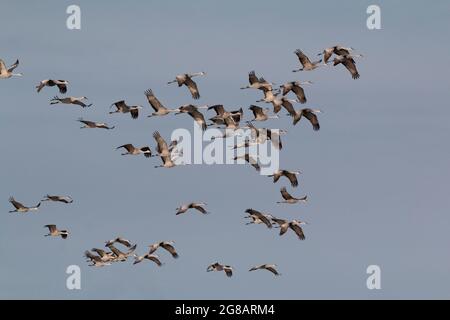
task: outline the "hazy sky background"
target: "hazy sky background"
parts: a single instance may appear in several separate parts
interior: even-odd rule
[[[265,299],[348,298],[449,298],[450,278],[449,146],[450,128],[448,39],[450,4],[445,1],[342,1],[338,2],[294,1],[128,1],[120,4],[112,1],[76,1],[82,11],[82,31],[67,30],[65,10],[73,1],[1,1],[3,14],[0,23],[1,58],[9,65],[19,58],[24,77],[0,81],[0,138],[2,143],[0,177],[0,298],[121,298],[144,299],[196,298]],[[169,169],[153,169],[161,160],[122,156],[114,148],[124,143],[155,146],[151,133],[158,129],[165,138],[176,128],[193,128],[189,116],[132,119],[127,115],[108,115],[110,103],[122,99],[145,106],[144,114],[151,113],[143,92],[149,87],[169,108],[193,102],[186,88],[166,85],[177,73],[206,71],[209,75],[198,79],[202,104],[223,104],[230,109],[246,108],[261,96],[260,92],[238,89],[247,83],[247,72],[252,70],[277,84],[291,80],[312,80],[314,84],[305,88],[309,106],[322,109],[319,133],[303,120],[293,128],[289,117],[262,123],[266,127],[288,129],[281,156],[281,167],[302,170],[298,188],[292,189],[284,180],[276,184],[247,166],[191,166]],[[175,240],[181,258],[174,260],[165,251],[159,254],[165,265],[159,269],[149,261],[133,266],[131,261],[97,269],[88,267],[82,253],[120,234],[138,244],[138,253],[144,254],[149,244],[162,240]],[[290,71],[299,65],[293,51],[299,47],[312,58],[325,47],[336,44],[350,45],[366,56],[357,63],[361,78],[355,82],[342,66],[295,74]],[[305,227],[306,241],[300,241],[290,232],[282,237],[260,225],[245,226],[244,210],[251,207],[280,217],[303,219],[311,223]],[[33,86],[46,78],[69,79],[69,95],[88,97],[94,106],[86,110],[68,105],[49,106],[48,100],[57,93],[56,88],[46,88],[38,95]],[[47,193],[72,195],[74,204],[44,203],[37,214],[10,214],[9,195],[26,204],[33,205]],[[205,217],[194,212],[175,217],[175,209],[181,202],[206,201],[211,214]],[[74,263],[82,267],[82,291],[67,291],[65,268]],[[378,3],[382,11],[382,31],[366,29],[366,7]],[[366,268],[373,263],[382,268],[382,291],[366,289]],[[277,205],[282,185],[295,195],[307,194],[311,200],[305,205]],[[78,117],[117,125],[116,130],[79,130]],[[53,223],[72,232],[68,240],[44,237],[43,225]],[[234,266],[236,274],[230,279],[221,273],[206,273],[206,266],[217,261]],[[250,266],[275,262],[283,276],[275,277],[265,271],[248,273]],[[247,110],[244,119],[252,119]]]

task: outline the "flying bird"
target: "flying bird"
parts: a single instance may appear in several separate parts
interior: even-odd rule
[[[97,248],[93,248],[90,250],[96,253],[97,253],[101,260],[101,261],[106,262],[114,261],[115,259],[115,254],[111,252],[107,252],[104,250]]]
[[[276,203],[283,203],[294,204],[300,202],[306,202],[307,200],[307,196],[305,195],[304,197],[298,198],[293,197],[292,195],[287,192],[286,187],[282,187],[280,190],[280,192],[284,200]]]
[[[195,209],[202,213],[202,214],[206,214],[208,213],[204,207],[206,204],[207,203],[199,202],[191,202],[193,203],[185,204],[184,204],[177,208],[175,209],[177,210],[176,215],[178,215],[184,213],[190,209]]]
[[[274,119],[279,118],[278,115],[274,115],[272,116],[268,115],[268,109],[264,109],[260,107],[255,105],[252,105],[248,108],[253,112],[254,118],[254,119],[250,121],[265,121],[269,119]]]
[[[300,49],[297,49],[294,53],[296,54],[302,66],[302,68],[294,70],[293,71],[293,72],[304,71],[311,71],[317,68],[322,65],[320,64],[323,61],[321,60],[320,60],[312,62],[310,60]]]
[[[162,137],[158,131],[153,132],[153,136],[157,143],[156,151],[161,158],[163,164],[155,167],[156,168],[162,167],[166,168],[170,168],[176,166],[173,160],[172,159],[179,155],[175,153],[176,148],[177,144],[177,141],[172,141],[169,146],[166,141]]]
[[[76,120],[84,124],[84,126],[79,128],[82,128],[80,129],[87,128],[100,128],[104,129],[111,130],[115,128],[115,126],[109,127],[106,123],[100,122],[96,122],[85,120],[82,119],[82,118],[78,118],[80,119]]]
[[[149,246],[150,249],[148,254],[152,254],[160,247],[164,249],[169,252],[172,256],[175,259],[179,257],[179,256],[173,245],[174,245],[174,241],[162,241],[153,244]]]
[[[259,78],[256,76],[255,71],[250,71],[248,75],[249,77],[249,85],[245,86],[246,87],[241,87],[241,89],[252,89],[267,90],[271,91],[272,89],[272,85],[274,84],[267,82],[263,77]]]
[[[211,265],[207,267],[207,272],[216,271],[223,271],[226,273],[227,277],[231,277],[233,272],[233,268],[231,266],[219,264],[217,261],[216,263],[212,264]]]
[[[231,111],[230,112],[226,110],[225,109],[223,105],[214,105],[208,107],[207,110],[213,110],[216,112],[216,116],[210,119],[211,121],[212,119],[216,120],[220,119],[223,120],[228,117],[232,117],[235,122],[239,123],[241,118],[243,115],[243,110],[241,107],[239,110]]]
[[[254,140],[257,144],[261,144],[268,140],[271,140],[272,145],[276,148],[280,150],[282,147],[281,135],[283,135],[287,133],[288,132],[282,129],[279,130],[263,128],[257,128],[249,121],[248,123],[247,121],[248,127],[251,131],[251,135],[253,142]]]
[[[177,112],[180,110],[178,109],[169,109],[164,106],[156,97],[151,89],[145,90],[145,94],[149,103],[154,110],[156,112],[154,112],[150,115],[148,115],[148,117],[159,116],[163,116],[168,114],[172,112]]]
[[[304,240],[305,238],[302,227],[300,226],[308,223],[297,220],[294,219],[294,220],[289,223],[289,227],[295,232],[297,236],[300,240]]]
[[[316,113],[320,113],[323,111],[316,109],[305,108],[297,111],[294,111],[294,113],[290,112],[290,115],[294,116],[293,117],[293,125],[295,125],[299,122],[302,117],[304,117],[309,120],[309,121],[313,127],[313,130],[316,131],[320,130],[320,125]]]
[[[60,202],[68,204],[73,203],[73,199],[69,196],[47,195],[49,194],[47,194],[43,200],[40,201],[47,201]]]
[[[84,254],[84,256],[92,263],[88,266],[99,267],[103,267],[112,264],[108,261],[104,261],[100,256],[92,254],[92,253],[87,250],[86,250]]]
[[[175,162],[174,162],[170,156],[160,156],[161,160],[162,160],[162,164],[160,165],[154,166],[154,168],[171,168],[176,166]]]
[[[111,250],[114,255],[114,261],[126,261],[129,256],[134,252],[137,246],[136,244],[129,248],[129,250],[125,253],[116,248],[113,244],[107,244],[107,247]]]
[[[162,266],[162,264],[160,260],[158,255],[147,254],[140,256],[134,254],[135,262],[134,260],[133,265],[137,264],[141,262],[145,259],[147,259],[154,262],[158,267]]]
[[[265,97],[256,101],[257,102],[264,102],[269,103],[273,101],[275,99],[276,95],[280,94],[282,92],[278,89],[276,89],[278,90],[268,89],[264,87],[261,89],[263,92],[264,96]]]
[[[188,105],[184,105],[180,107],[178,112],[175,114],[187,113],[191,116],[204,132],[207,128],[206,122],[204,117],[202,113],[200,112],[196,106],[190,104]]]
[[[271,216],[271,215],[264,214],[256,210],[250,208],[249,210],[248,208],[245,212],[249,214],[249,215],[243,218],[249,218],[253,221],[245,223],[248,225],[251,224],[261,224],[261,223],[265,224],[268,228],[272,228],[272,224],[270,220]]]
[[[333,61],[333,66],[335,66],[342,63],[351,74],[353,79],[358,79],[360,76],[356,67],[356,61],[352,58],[357,56],[347,55],[345,56],[340,56],[336,57]]]
[[[44,236],[50,236],[54,237],[61,236],[62,239],[66,239],[68,237],[69,233],[67,230],[58,230],[56,226],[57,225],[51,224],[49,225],[45,225],[44,227],[49,229],[49,233]]]
[[[338,45],[336,46],[330,47],[323,50],[323,52],[318,54],[319,56],[322,55],[323,55],[323,61],[325,64],[329,61],[330,57],[334,54],[340,56],[345,56],[350,54],[354,49],[351,47],[343,47]]]
[[[21,73],[14,73],[13,71],[17,68],[19,64],[19,60],[17,59],[15,63],[8,68],[6,66],[3,60],[1,58],[0,61],[0,79],[5,79],[10,78],[14,76],[18,77],[24,75]]]
[[[153,137],[157,143],[156,152],[157,150],[158,155],[163,156],[170,156],[171,154],[170,148],[165,140],[160,134],[157,130],[153,133]]]
[[[131,248],[133,245],[130,241],[126,239],[121,237],[118,237],[116,238],[105,242],[105,247],[108,247],[114,244],[115,243],[119,243],[127,247],[127,248]]]
[[[289,221],[284,219],[280,219],[272,217],[272,221],[279,225],[280,231],[279,235],[281,236],[287,232],[289,228],[295,232],[297,236],[300,240],[305,240],[305,236],[301,227],[303,225],[308,224],[305,222],[303,222],[295,219],[289,222]]]
[[[70,83],[66,80],[57,80],[47,79],[39,82],[39,83],[36,87],[38,94],[45,86],[50,87],[57,86],[61,94],[65,94],[67,91],[67,85]]]
[[[247,162],[259,172],[261,168],[260,167],[257,160],[252,156],[247,153],[246,154],[237,156],[234,157],[233,160],[243,159]]]
[[[130,113],[132,119],[137,119],[139,115],[139,110],[143,108],[142,106],[128,106],[123,99],[122,101],[118,101],[112,104],[111,107],[115,105],[116,109],[117,110],[109,112],[109,114],[120,113],[127,114],[125,113]]]
[[[275,264],[263,264],[261,265],[252,267],[249,271],[264,270],[270,271],[271,272],[276,276],[278,276],[282,274],[278,273],[276,269],[277,265]]]
[[[131,144],[126,144],[116,148],[116,150],[122,148],[124,148],[127,152],[121,154],[124,155],[136,155],[143,154],[146,158],[152,157],[152,153],[150,147],[146,146],[139,148],[136,147]]]
[[[17,212],[22,213],[26,213],[32,211],[37,211],[41,204],[41,202],[39,202],[36,206],[32,207],[27,207],[25,206],[21,203],[17,201],[12,197],[11,198],[10,196],[9,201],[15,208],[16,209],[8,212],[11,213]]]
[[[300,172],[298,171],[278,170],[276,170],[272,175],[268,175],[268,177],[273,177],[273,182],[276,183],[280,178],[284,176],[285,177],[291,182],[292,187],[297,187],[298,185],[298,181],[296,176],[300,174]]]
[[[65,104],[69,104],[78,105],[82,107],[82,108],[91,107],[92,105],[92,103],[87,105],[83,101],[88,99],[88,98],[84,96],[80,97],[70,97],[60,98],[57,96],[55,96],[50,102],[51,105],[59,104],[60,103]]]
[[[200,97],[199,91],[197,85],[192,79],[193,77],[198,76],[203,76],[207,74],[204,72],[196,72],[198,73],[187,74],[183,74],[177,75],[175,80],[168,82],[168,84],[174,83],[176,82],[180,88],[183,85],[187,86],[191,94],[193,99],[199,99]]]
[[[284,96],[280,95],[280,93],[270,93],[272,94],[268,95],[263,99],[256,102],[261,102],[272,103],[273,107],[273,111],[275,114],[279,112],[280,111],[282,107],[284,107],[288,110],[289,108],[293,108],[291,103],[294,102],[298,102],[295,100],[289,99]]]
[[[302,85],[308,84],[312,84],[312,82],[310,81],[302,81],[304,82],[298,81],[292,81],[284,84],[279,87],[282,89],[282,95],[284,96],[288,94],[291,91],[295,94],[299,102],[303,104],[307,102],[307,99],[303,88]]]

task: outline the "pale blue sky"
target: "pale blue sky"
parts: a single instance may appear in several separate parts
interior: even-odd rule
[[[120,4],[110,1],[77,1],[82,11],[82,31],[69,31],[65,26],[67,1],[3,1],[0,23],[1,58],[9,64],[19,57],[24,77],[0,81],[0,134],[2,145],[0,176],[0,298],[132,298],[136,299],[205,298],[269,299],[348,298],[448,298],[450,283],[450,224],[448,190],[450,177],[448,140],[450,132],[448,39],[450,4],[445,1],[344,1],[338,2],[292,1],[183,1],[130,1]],[[160,160],[122,157],[114,148],[125,143],[155,146],[151,134],[157,129],[166,137],[176,128],[193,128],[187,116],[131,120],[129,116],[107,114],[110,103],[122,99],[148,107],[143,91],[150,87],[166,105],[173,107],[192,102],[187,90],[165,84],[180,72],[205,71],[209,74],[198,81],[202,104],[223,104],[232,110],[248,106],[260,97],[259,92],[238,90],[246,81],[250,69],[277,83],[292,80],[312,80],[315,84],[306,88],[308,106],[322,109],[320,132],[313,132],[309,124],[301,122],[294,128],[287,117],[264,124],[288,130],[281,156],[282,167],[303,170],[298,189],[287,188],[295,195],[308,194],[310,201],[307,205],[281,206],[275,203],[280,200],[279,188],[287,183],[273,184],[269,178],[260,176],[247,166],[190,166],[166,170],[153,168]],[[131,261],[100,269],[88,268],[82,255],[85,250],[99,245],[118,234],[138,243],[138,253],[144,253],[145,246],[159,240],[175,240],[180,257],[177,261],[161,252],[165,265],[159,269],[148,263],[132,266]],[[299,65],[293,51],[299,47],[312,57],[324,47],[336,44],[349,45],[366,56],[357,62],[361,78],[355,82],[343,67],[327,68],[308,73],[291,73]],[[300,242],[291,234],[281,237],[261,226],[244,226],[244,210],[251,207],[281,217],[307,219],[306,241]],[[52,107],[47,102],[57,91],[47,87],[38,95],[33,87],[44,78],[69,79],[69,95],[89,97],[94,106],[86,111],[68,106]],[[38,214],[10,215],[9,195],[31,206],[46,193],[69,194],[76,200],[72,205],[44,204]],[[174,216],[177,205],[194,200],[207,201],[211,215]],[[82,267],[82,291],[67,291],[65,268],[74,263]],[[382,30],[371,31],[366,28],[366,7],[377,2],[382,8]],[[365,270],[370,263],[382,267],[382,291],[368,291]],[[116,131],[79,130],[78,116],[117,125]],[[43,225],[50,223],[67,228],[73,233],[67,241],[45,238]],[[222,274],[205,273],[208,264],[218,261],[235,266],[235,275],[230,280]],[[283,276],[276,278],[265,272],[248,273],[249,266],[264,263],[277,263]]]

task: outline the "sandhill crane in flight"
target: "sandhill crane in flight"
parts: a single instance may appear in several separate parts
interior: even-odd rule
[[[243,159],[253,167],[259,172],[261,168],[260,167],[256,158],[256,154],[255,156],[251,156],[250,154],[246,153],[243,155],[239,155],[234,157],[233,160]]]
[[[322,59],[317,61],[311,62],[309,58],[299,49],[297,49],[294,53],[296,54],[302,66],[302,68],[294,70],[293,71],[293,72],[304,71],[311,71],[324,64],[320,64],[322,61]]]
[[[117,110],[109,112],[109,114],[120,113],[127,114],[125,113],[130,113],[132,119],[137,119],[139,115],[139,110],[143,108],[143,107],[138,105],[134,106],[128,106],[123,99],[122,101],[118,101],[112,104],[111,107],[115,105],[116,109]]]
[[[65,196],[51,195],[47,194],[44,199],[40,200],[43,201],[47,201],[60,202],[68,204],[73,203],[73,199],[69,196]]]
[[[171,168],[176,166],[176,165],[170,156],[160,156],[161,160],[162,160],[162,164],[160,165],[154,166],[154,168]]]
[[[105,243],[105,247],[109,247],[109,246],[114,244],[115,243],[119,243],[127,247],[127,248],[131,248],[133,245],[130,241],[122,237],[117,237],[117,238],[110,240],[106,241]]]
[[[10,196],[9,201],[15,208],[15,210],[9,211],[9,213],[13,213],[15,212],[22,213],[26,213],[32,211],[37,211],[41,204],[41,202],[39,202],[36,206],[32,207],[27,207],[25,206],[21,203],[17,201],[12,197],[11,198]]]
[[[363,55],[348,55],[344,56],[338,56],[332,61],[333,66],[335,66],[342,63],[351,74],[353,79],[358,79],[360,76],[356,67],[356,63],[354,59],[352,58],[356,57],[360,57]]]
[[[90,251],[86,250],[84,254],[84,256],[92,263],[88,266],[99,267],[103,267],[112,264],[108,261],[103,261],[101,257],[97,255],[92,254]]]
[[[292,81],[284,84],[279,87],[282,89],[282,95],[284,96],[290,92],[291,91],[295,94],[298,100],[298,102],[302,103],[302,104],[307,102],[307,100],[302,85],[308,84],[312,84],[312,82],[310,81]]]
[[[274,100],[276,95],[280,94],[281,91],[278,89],[274,90],[272,89],[268,89],[264,87],[261,89],[263,92],[264,96],[265,97],[256,101],[257,102],[265,102],[269,103],[273,101]]]
[[[256,102],[261,102],[272,103],[273,107],[273,111],[275,114],[279,112],[283,106],[287,109],[293,105],[290,103],[294,103],[298,101],[290,99],[289,99],[284,96],[280,95],[280,92],[274,93],[273,92],[269,95],[266,95],[264,99],[259,100]]]
[[[231,266],[227,265],[222,265],[217,262],[213,264],[212,264],[207,267],[207,272],[216,271],[223,271],[226,273],[227,277],[231,277],[232,275],[233,269]]]
[[[215,105],[207,107],[207,111],[212,109],[216,112],[216,116],[210,119],[211,120],[215,122],[214,120],[218,120],[219,119],[223,120],[228,117],[232,117],[235,122],[239,123],[241,118],[243,115],[243,110],[241,107],[239,110],[231,111],[230,112],[226,111],[223,105]]]
[[[187,74],[183,74],[177,75],[175,80],[168,82],[168,84],[174,83],[176,82],[180,88],[183,85],[187,86],[191,94],[193,99],[199,99],[200,97],[199,91],[197,85],[192,79],[193,77],[198,76],[203,76],[207,74],[204,72],[196,72],[198,73]]]
[[[133,265],[137,264],[141,262],[145,259],[147,259],[154,262],[158,267],[162,266],[162,264],[160,260],[159,261],[159,256],[154,254],[147,254],[140,256],[134,254],[135,262],[134,260]]]
[[[190,209],[195,209],[201,213],[204,214],[210,213],[203,207],[206,206],[206,203],[202,202],[191,202],[193,203],[183,204],[177,208],[175,209],[177,210],[176,215],[182,214],[186,212]]]
[[[154,112],[150,115],[148,115],[148,117],[159,116],[163,116],[168,114],[172,112],[177,112],[180,110],[178,109],[169,109],[164,106],[156,97],[151,89],[145,90],[145,94],[149,103],[154,110],[156,112]]]
[[[207,126],[215,125],[218,126],[222,125],[226,125],[228,128],[233,123],[235,127],[238,127],[243,115],[243,111],[241,107],[241,110],[231,111],[229,116],[225,117],[218,115],[215,116],[211,118],[208,119],[213,122],[212,123]]]
[[[322,55],[323,55],[323,62],[326,64],[330,58],[333,54],[340,56],[344,56],[349,54],[355,49],[351,47],[343,47],[338,45],[336,46],[330,47],[323,50],[323,52],[318,54],[319,56]]]
[[[264,270],[270,271],[272,273],[276,276],[278,276],[282,274],[278,273],[276,269],[277,265],[275,264],[263,264],[261,265],[252,267],[249,271]]]
[[[153,133],[153,137],[157,143],[157,145],[156,150],[159,156],[171,156],[172,154],[173,149],[177,143],[174,141],[171,142],[170,147],[165,140],[160,134],[157,130]]]
[[[49,229],[49,233],[44,236],[50,236],[54,237],[61,236],[62,239],[66,239],[68,237],[69,233],[67,230],[58,230],[56,226],[57,225],[51,224],[49,225],[45,225],[44,227]]]
[[[248,127],[251,131],[251,135],[253,142],[254,140],[257,144],[261,144],[263,143],[267,140],[271,140],[272,145],[276,148],[280,150],[282,149],[281,135],[283,135],[287,133],[287,131],[282,129],[278,130],[263,128],[257,128],[249,121],[248,123],[247,121]]]
[[[316,113],[321,113],[322,111],[318,109],[314,109],[307,108],[292,112],[292,110],[290,111],[290,115],[293,116],[293,125],[295,125],[299,122],[302,117],[304,117],[309,120],[312,126],[314,131],[316,131],[320,130],[320,125]]]
[[[260,107],[255,105],[252,105],[248,108],[253,112],[254,118],[254,119],[250,121],[265,121],[269,119],[274,119],[279,118],[278,115],[274,115],[272,116],[268,115],[268,109],[264,109]]]
[[[190,105],[184,105],[180,107],[178,112],[175,114],[188,113],[200,127],[204,132],[207,128],[206,122],[204,117],[202,113],[198,110],[199,108],[193,105],[189,104]]]
[[[178,258],[179,256],[173,245],[174,245],[174,241],[162,241],[153,244],[149,246],[149,255],[153,254],[159,247],[163,248],[171,254],[174,259]]]
[[[272,221],[279,225],[280,231],[279,235],[281,236],[287,232],[289,228],[295,232],[297,236],[300,240],[305,240],[305,236],[301,227],[303,225],[307,224],[307,222],[300,221],[295,219],[289,222],[289,221],[284,219],[280,219],[272,217]]]
[[[59,80],[48,79],[40,81],[40,82],[36,87],[38,94],[45,86],[50,87],[57,86],[61,94],[65,94],[67,91],[67,85],[70,83],[66,80]]]
[[[268,175],[268,177],[273,177],[273,182],[275,183],[283,176],[287,178],[291,183],[292,187],[297,187],[298,185],[298,181],[296,176],[300,174],[302,172],[298,171],[278,170],[271,175]]]
[[[246,225],[253,224],[261,224],[261,223],[265,224],[268,228],[272,228],[272,224],[270,220],[270,218],[273,216],[265,214],[264,214],[256,210],[249,208],[251,209],[246,209],[248,210],[244,211],[250,215],[243,217],[252,219],[252,221],[246,223]]]
[[[259,141],[256,139],[245,139],[243,143],[239,144],[236,144],[232,146],[229,148],[234,150],[240,148],[248,148],[252,146],[255,146],[264,142]]]
[[[162,137],[158,131],[153,132],[153,136],[157,143],[156,151],[161,158],[163,164],[155,167],[156,168],[162,167],[167,168],[171,168],[175,166],[176,166],[172,158],[176,158],[175,157],[180,155],[180,152],[176,153],[177,148],[176,150],[177,143],[176,141],[172,141],[170,145],[168,146],[166,142]]]
[[[84,96],[80,97],[70,97],[60,98],[57,96],[55,96],[50,102],[51,105],[59,104],[60,103],[65,104],[69,104],[78,105],[82,107],[82,108],[91,107],[92,105],[92,103],[87,105],[83,101],[88,99],[88,98]]]
[[[307,201],[307,197],[306,195],[300,198],[296,198],[287,192],[286,187],[282,187],[280,190],[280,192],[284,200],[282,201],[277,202],[278,204],[282,203],[295,204],[299,202],[305,202]]]
[[[131,144],[126,144],[116,148],[116,150],[122,148],[124,148],[127,152],[120,154],[123,155],[138,155],[142,154],[146,157],[148,158],[153,156],[151,150],[148,146],[146,146],[139,148],[136,147]]]
[[[101,261],[106,262],[114,261],[115,257],[114,253],[111,252],[107,252],[101,249],[97,248],[93,248],[90,250],[96,253],[97,253],[101,260]]]
[[[208,111],[209,110],[213,109],[217,115],[209,119],[216,125],[225,125],[225,128],[231,130],[235,130],[239,128],[239,123],[243,115],[243,109],[241,108],[238,110],[232,111],[230,112],[226,111],[223,105],[215,105],[208,107]],[[218,136],[224,138],[229,136],[229,133],[224,134],[226,135]]]
[[[96,122],[85,120],[81,119],[83,118],[78,118],[80,119],[76,120],[84,124],[84,126],[80,127],[81,129],[86,128],[99,128],[104,129],[111,130],[115,128],[115,126],[109,127],[106,123],[100,122]]]
[[[129,250],[125,253],[124,253],[118,249],[112,244],[107,245],[107,246],[112,252],[115,255],[114,260],[115,261],[126,261],[129,256],[132,255],[135,250],[137,246],[136,244],[129,248]]]
[[[14,73],[13,71],[17,68],[19,64],[19,60],[17,59],[15,63],[8,68],[6,66],[3,60],[1,58],[0,61],[0,79],[5,79],[10,78],[14,76],[19,77],[24,75],[21,73]]]
[[[249,85],[245,86],[246,87],[241,87],[241,89],[252,89],[267,90],[271,91],[274,84],[272,83],[267,82],[263,77],[259,78],[256,76],[255,71],[252,71],[248,73],[249,79]]]

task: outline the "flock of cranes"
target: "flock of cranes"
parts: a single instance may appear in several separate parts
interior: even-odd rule
[[[245,122],[245,126],[240,125],[244,117],[244,112],[242,108],[232,111],[226,110],[223,105],[199,106],[190,103],[174,108],[169,108],[163,105],[150,88],[144,94],[153,112],[147,117],[162,117],[171,114],[188,114],[203,131],[210,126],[226,128],[224,135],[214,138],[226,138],[230,136],[228,132],[244,127],[251,131],[251,137],[242,144],[231,146],[234,150],[268,142],[278,149],[282,149],[281,136],[287,131],[255,127],[254,123],[280,118],[278,114],[283,107],[292,119],[295,126],[303,117],[309,121],[314,131],[320,130],[318,115],[321,111],[317,109],[305,108],[295,110],[294,103],[306,104],[307,98],[303,86],[313,83],[309,81],[289,81],[274,89],[275,83],[266,81],[263,77],[257,77],[254,70],[248,73],[249,84],[240,88],[259,90],[264,94],[258,102],[272,104],[273,110],[256,105],[249,106],[254,118]],[[103,267],[116,262],[126,262],[130,257],[134,258],[133,265],[149,260],[160,267],[163,263],[157,252],[166,251],[175,259],[179,257],[174,245],[174,241],[159,241],[148,246],[148,251],[139,256],[136,252],[137,246],[121,236],[105,242],[105,249],[95,248],[85,251],[84,256],[92,267]],[[354,58],[363,56],[353,54],[354,49],[349,47],[333,46],[318,54],[324,58],[313,62],[300,50],[294,51],[302,67],[292,72],[311,71],[323,66],[335,66],[342,64],[350,73],[353,79],[358,79],[359,75]],[[183,149],[179,150],[177,141],[167,142],[157,130],[152,135],[156,142],[155,153],[149,146],[137,147],[130,143],[119,146],[115,149],[123,149],[122,155],[143,155],[147,158],[159,157],[163,163],[154,168],[171,168],[177,165],[175,160],[183,154]],[[263,224],[269,229],[278,228],[280,237],[290,230],[301,240],[306,238],[303,229],[307,222],[296,219],[278,218],[270,214],[250,208],[245,211],[249,220],[246,224]],[[38,211],[42,202],[60,202],[66,204],[74,203],[70,196],[47,195],[36,206],[26,206],[10,197],[9,201],[15,209],[9,212],[25,213]],[[180,74],[167,84],[177,83],[179,87],[186,86],[194,100],[200,99],[200,93],[194,77],[206,76],[205,71],[191,74]],[[132,119],[138,119],[144,109],[143,105],[128,105],[124,99],[111,104],[116,109],[109,114],[130,114]],[[299,171],[278,169],[269,175],[275,183],[284,177],[292,187],[297,187]],[[36,87],[38,94],[46,87],[57,87],[60,94],[67,94],[69,81],[47,79],[39,82]],[[198,212],[204,215],[208,214],[205,202],[192,202],[183,204],[176,208],[176,215],[186,214],[189,210]],[[85,109],[93,104],[86,104],[87,97],[55,97],[50,100],[50,104],[68,104],[80,106]],[[308,196],[293,197],[284,185],[280,191],[283,200],[276,202],[280,204],[295,204],[307,202]],[[20,65],[18,60],[8,68],[0,58],[0,80],[22,75],[13,71]],[[66,229],[59,229],[54,223],[43,226],[50,231],[44,236],[68,238],[71,233]],[[78,121],[84,125],[80,128],[97,128],[111,130],[116,127],[103,122],[88,121],[79,117]],[[233,274],[233,266],[215,262],[207,267],[207,271],[222,271],[230,278]],[[235,156],[235,160],[242,158],[259,172],[260,168],[257,155],[247,153],[241,156]],[[277,276],[279,275],[275,264],[261,264],[250,268],[249,271],[266,270]],[[208,123],[200,109],[216,112],[214,116],[208,119]],[[296,100],[286,97],[291,92],[295,95]]]

